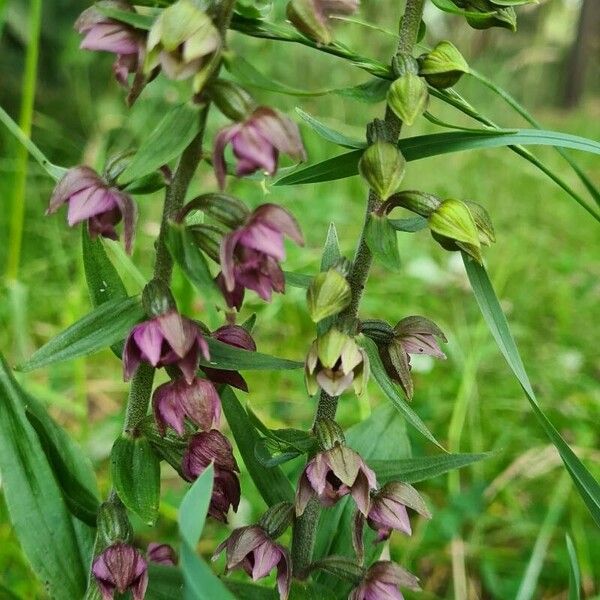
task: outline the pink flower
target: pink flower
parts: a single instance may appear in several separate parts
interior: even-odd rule
[[[328,507],[333,506],[338,500],[346,495],[351,494],[355,501],[358,509],[363,515],[367,516],[370,506],[370,491],[376,489],[377,484],[375,473],[368,467],[357,453],[347,447],[337,444],[331,449],[317,454],[306,466],[299,480],[296,495],[296,513],[299,517],[304,511],[311,497],[316,495],[322,505]]]
[[[196,377],[189,383],[182,379],[177,379],[161,385],[154,392],[152,401],[155,420],[160,433],[164,436],[167,426],[172,427],[181,437],[184,433],[184,422],[186,417],[203,430],[208,430],[219,425],[221,410],[220,399],[212,382]]]
[[[148,544],[147,553],[148,560],[155,563],[171,566],[175,566],[177,563],[177,556],[175,551],[169,544],[161,544],[152,542]]]
[[[272,569],[277,568],[277,585],[281,600],[287,599],[291,582],[291,567],[290,560],[287,550],[282,546],[273,541],[263,528],[257,525],[235,529],[230,537],[218,546],[213,556],[213,559],[224,550],[226,550],[227,561],[226,570],[243,569],[255,581],[268,576]]]
[[[134,600],[143,600],[148,583],[147,564],[141,554],[131,545],[119,542],[108,547],[93,561],[92,573],[100,589],[103,600],[113,600],[115,592],[123,594],[129,590]]]
[[[361,583],[349,595],[348,600],[404,600],[404,597],[400,591],[399,587],[404,587],[414,591],[419,591],[418,579],[413,575],[398,565],[389,561],[378,561],[371,566],[365,574]]]
[[[244,121],[230,125],[219,132],[215,139],[213,155],[213,162],[217,179],[221,188],[225,187],[226,167],[224,153],[226,146],[231,142],[234,154],[237,159],[236,176],[243,176],[261,170],[272,176],[276,173],[279,153],[282,152],[297,160],[305,160],[306,156],[297,125],[287,117],[268,107],[259,107]]]
[[[100,235],[114,240],[119,239],[114,227],[123,219],[124,225],[125,248],[130,254],[134,236],[137,213],[136,207],[131,197],[115,187],[110,185],[91,168],[84,166],[79,166],[68,170],[59,182],[53,192],[46,214],[54,214],[63,204],[68,203],[67,220],[70,227],[87,220],[89,233],[92,238]]]
[[[273,291],[282,293],[285,288],[285,279],[279,263],[286,258],[283,241],[285,234],[298,244],[303,245],[303,238],[297,223],[291,214],[281,207],[274,204],[265,204],[258,207],[249,217],[244,225],[224,236],[220,250],[220,260],[226,291],[233,292],[239,285],[253,290],[264,300],[269,301]]]
[[[142,362],[148,363],[154,367],[161,367],[169,365],[175,365],[179,368],[188,384],[192,383],[196,374],[201,356],[208,360],[209,356],[208,346],[197,324],[181,315],[175,310],[170,311],[136,325],[130,333],[126,341],[123,353],[124,375],[125,380],[129,380]]]

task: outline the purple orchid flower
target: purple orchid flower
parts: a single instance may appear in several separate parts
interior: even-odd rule
[[[134,600],[143,600],[148,583],[147,564],[141,554],[131,545],[119,542],[108,547],[93,561],[92,572],[102,594],[102,600],[112,600],[116,592],[122,594],[129,590]]]
[[[400,591],[399,587],[404,587],[417,592],[420,588],[416,577],[398,565],[389,561],[377,561],[368,569],[361,582],[349,595],[348,600],[404,600],[404,597]]]
[[[178,563],[176,551],[168,544],[161,544],[153,542],[148,544],[147,555],[148,560],[155,563],[170,566],[174,566]]]

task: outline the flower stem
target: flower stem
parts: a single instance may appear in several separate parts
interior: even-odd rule
[[[366,241],[366,225],[370,214],[382,202],[374,191],[370,189],[367,201],[365,219],[352,266],[348,278],[352,295],[350,304],[338,317],[337,322],[357,318],[361,299],[365,288],[372,262],[372,256]],[[302,579],[307,577],[312,560],[321,508],[317,501],[313,500],[307,507],[302,516],[296,520],[294,526],[291,552],[294,575]],[[396,54],[411,54],[416,43],[425,0],[407,0],[405,11],[401,24],[399,41]],[[318,403],[315,420],[326,417],[334,420],[337,408],[338,398],[330,396],[322,391]],[[386,106],[385,120],[389,140],[396,143],[401,133],[402,121]]]

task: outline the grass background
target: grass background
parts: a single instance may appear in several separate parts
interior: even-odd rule
[[[389,554],[423,579],[423,600],[459,598],[566,598],[569,574],[564,534],[571,533],[579,555],[586,598],[599,594],[600,535],[566,475],[558,457],[539,428],[517,383],[512,379],[478,313],[458,256],[439,249],[426,232],[399,235],[402,269],[392,274],[375,264],[360,315],[394,322],[409,314],[422,314],[438,322],[449,338],[446,361],[413,360],[416,391],[413,406],[440,442],[457,452],[496,451],[491,458],[452,477],[440,477],[419,486],[435,513],[430,523],[415,518],[412,538],[393,534]],[[561,190],[509,150],[464,152],[409,164],[403,186],[482,203],[491,214],[499,240],[484,255],[543,409],[595,474],[599,475],[598,427],[600,411],[598,339],[600,335],[600,245],[597,224]],[[109,56],[78,51],[72,23],[87,2],[59,0],[44,3],[33,138],[54,163],[69,166],[83,162],[101,167],[107,154],[136,145],[160,119],[166,105],[187,93],[186,85],[174,86],[160,79],[147,89],[132,111],[125,110],[122,93],[111,79]],[[593,76],[581,107],[567,113],[557,108],[563,61],[574,32],[577,3],[555,0],[521,11],[520,30],[515,36],[506,31],[473,32],[456,17],[444,18],[430,5],[426,13],[428,44],[445,37],[454,41],[476,69],[492,77],[535,111],[545,127],[598,139],[600,135],[600,106]],[[33,162],[28,168],[22,254],[17,281],[3,279],[0,295],[0,349],[14,365],[89,309],[79,250],[80,235],[65,226],[64,215],[43,217],[53,183]],[[104,490],[108,488],[107,457],[121,422],[127,388],[117,361],[109,351],[19,378],[81,444],[95,463]],[[252,206],[265,201],[281,202],[299,218],[308,244],[301,250],[290,246],[286,269],[315,272],[329,221],[335,221],[344,255],[351,257],[362,221],[365,187],[358,177],[338,182],[291,188],[272,188],[269,182],[235,182],[230,188]],[[339,60],[300,47],[247,39],[232,33],[231,46],[267,74],[290,85],[314,90],[362,83],[369,76]],[[256,337],[260,351],[300,359],[314,336],[301,290],[291,289],[266,306],[250,293],[243,314],[258,313]],[[315,406],[306,398],[301,373],[268,374],[247,374],[251,392],[247,400],[269,426],[309,427]],[[18,114],[24,50],[28,43],[27,2],[2,2],[1,103],[12,116]],[[345,133],[361,138],[368,120],[382,113],[382,108],[334,96],[291,98],[255,91],[258,99],[292,113],[296,105]],[[43,598],[13,537],[4,506],[0,502],[0,585],[18,598]],[[0,130],[0,191],[5,207],[0,218],[0,266],[6,262],[11,197],[17,168],[16,143]],[[145,278],[152,266],[152,244],[159,227],[161,194],[139,198],[140,216],[134,261]],[[164,500],[158,532],[137,525],[140,542],[174,539],[176,509],[186,487],[174,474],[164,471]],[[340,39],[363,54],[385,60],[393,52],[394,36],[346,22],[337,27]],[[525,126],[516,114],[467,77],[457,86],[473,103],[504,126]],[[393,32],[402,6],[390,0],[364,1],[360,17]],[[340,402],[340,421],[349,427],[385,401],[373,386],[366,401],[345,395]],[[178,272],[173,283],[181,310],[202,319],[202,300]],[[233,526],[258,517],[264,505],[243,473],[244,498]],[[302,129],[311,163],[337,154],[340,150]],[[551,148],[535,150],[559,174],[577,186],[566,164]],[[210,525],[199,549],[208,555],[225,534],[220,526]],[[204,164],[195,178],[192,193],[216,187],[211,170]],[[473,125],[435,100],[430,111],[452,122]],[[579,154],[577,160],[600,186],[597,157]],[[434,451],[417,434],[409,433],[416,456]],[[405,136],[438,130],[421,120]],[[141,286],[134,273],[123,273],[132,293]],[[213,113],[209,137],[226,121]],[[467,573],[464,589],[460,582],[461,564]]]

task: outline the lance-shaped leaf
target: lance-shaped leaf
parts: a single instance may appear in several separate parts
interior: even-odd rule
[[[386,216],[371,213],[368,218],[365,233],[367,245],[373,256],[387,268],[393,271],[397,271],[400,266],[400,258],[398,248],[396,229],[391,225]]]
[[[578,561],[575,547],[569,534],[566,534],[566,543],[569,560],[569,593],[568,600],[581,600],[581,575]]]
[[[483,316],[500,350],[524,391],[536,418],[559,453],[567,470],[571,476],[579,493],[589,510],[595,522],[600,526],[600,485],[571,449],[540,407],[526,372],[506,319],[485,268],[472,260],[463,252],[463,260],[470,283]]]
[[[148,564],[148,586],[144,600],[170,600],[183,597],[184,584],[182,571],[177,567],[160,564],[150,561]]]
[[[17,368],[23,371],[29,371],[67,360],[91,354],[123,340],[134,325],[145,316],[139,297],[106,301],[94,310],[48,342],[34,353],[31,357]]]

